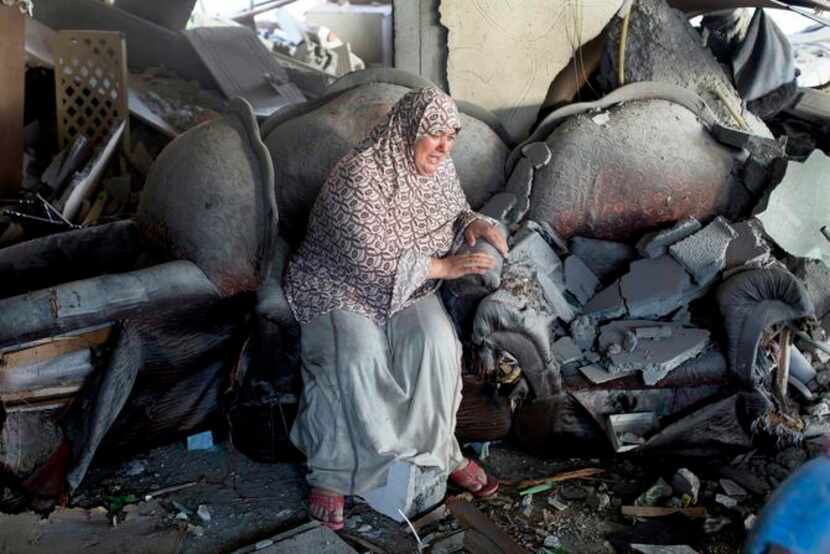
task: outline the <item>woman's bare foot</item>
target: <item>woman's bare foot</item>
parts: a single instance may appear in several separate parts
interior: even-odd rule
[[[344,519],[343,515],[344,505],[344,496],[328,489],[318,488],[311,488],[309,495],[309,512],[312,518],[318,520],[325,526],[336,531],[342,529],[344,525]]]

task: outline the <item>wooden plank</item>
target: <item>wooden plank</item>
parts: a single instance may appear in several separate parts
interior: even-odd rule
[[[94,370],[92,353],[89,349],[85,349],[26,366],[19,366],[11,370],[0,371],[0,398],[8,398],[15,399],[21,396],[25,398],[38,396],[31,392],[46,389],[52,389],[71,386],[80,387]],[[53,393],[39,395],[40,397],[56,395]],[[57,395],[64,395],[59,391]]]
[[[6,413],[26,413],[62,409],[70,403],[72,399],[70,398],[63,398],[63,399],[40,401],[42,402],[31,402],[22,404],[7,406],[5,408]]]
[[[22,185],[24,102],[25,64],[25,17],[18,6],[0,6],[0,81],[0,145],[0,197],[14,197]]]
[[[102,345],[110,338],[112,331],[112,323],[79,334],[59,336],[41,340],[19,349],[0,352],[0,372],[10,370],[20,366],[35,364],[69,353]]]
[[[465,546],[474,543],[475,547],[469,550],[475,552],[499,554],[530,554],[519,545],[504,531],[497,526],[471,503],[456,496],[447,500],[447,506],[451,512],[465,528],[472,530],[465,535]]]
[[[39,401],[48,399],[63,398],[75,395],[80,390],[81,385],[71,385],[51,387],[28,391],[23,391],[0,394],[0,401],[6,404],[28,403],[34,401]]]

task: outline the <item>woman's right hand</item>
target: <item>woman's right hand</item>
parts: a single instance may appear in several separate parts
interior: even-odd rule
[[[449,280],[456,279],[471,274],[482,274],[496,267],[497,263],[493,257],[485,253],[472,253],[468,254],[448,256],[444,258],[432,258],[429,273],[429,277],[433,279],[442,279]]]

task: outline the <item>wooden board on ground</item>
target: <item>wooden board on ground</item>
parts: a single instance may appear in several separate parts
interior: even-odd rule
[[[16,367],[39,363],[68,353],[103,345],[110,338],[112,331],[112,325],[108,324],[72,334],[68,334],[35,341],[24,345],[17,345],[0,351],[0,371],[7,371]]]

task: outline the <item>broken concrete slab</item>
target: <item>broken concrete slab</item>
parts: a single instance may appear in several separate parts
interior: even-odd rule
[[[594,364],[590,364],[579,368],[579,370],[588,380],[595,384],[601,384],[633,375],[638,372],[634,371],[617,373],[612,373]]]
[[[523,156],[531,161],[534,169],[539,169],[549,163],[552,157],[552,154],[547,144],[543,142],[533,142],[524,145],[521,149]]]
[[[677,324],[638,320],[627,320],[609,323],[601,328],[598,341],[599,349],[606,352],[614,345],[623,345],[626,335],[638,328],[664,326],[671,327],[672,333],[670,337],[638,340],[635,348],[630,351],[623,350],[607,354],[609,372],[615,373],[623,371],[642,370],[644,383],[650,386],[656,384],[674,369],[703,352],[710,343],[710,333],[706,330],[682,326]]]
[[[522,234],[517,233],[513,235],[514,242],[511,244],[508,256],[508,264],[525,264],[548,276],[556,282],[562,282],[562,263],[557,255],[541,234],[528,230]]]
[[[559,286],[547,275],[536,271],[536,277],[542,288],[544,296],[550,306],[551,311],[560,319],[566,323],[570,323],[576,316],[574,309],[567,300]]]
[[[577,236],[570,239],[569,246],[572,253],[580,257],[597,277],[601,282],[606,282],[624,272],[630,261],[636,257],[637,251],[626,243],[602,240]]]
[[[700,285],[705,285],[714,280],[717,275],[725,266],[726,252],[731,241],[737,236],[736,232],[723,217],[718,216],[708,225],[700,231],[670,246],[669,251],[672,257],[678,261],[693,277],[695,282]]]
[[[763,236],[762,224],[755,217],[747,220],[733,224],[732,227],[737,236],[730,242],[725,254],[725,271],[743,266],[760,267],[770,259],[770,248]]]
[[[742,487],[733,481],[727,478],[723,478],[718,481],[721,487],[725,494],[733,498],[744,497],[748,495],[747,491]]]
[[[616,318],[621,317],[627,313],[627,309],[623,300],[621,293],[620,281],[617,281],[604,289],[594,296],[591,300],[583,309],[584,313],[594,321],[603,321]]]
[[[572,362],[580,360],[583,358],[583,352],[579,346],[574,341],[571,337],[562,337],[555,342],[552,346],[553,354],[561,365],[565,365]]]
[[[582,305],[586,304],[594,295],[600,284],[599,280],[581,258],[575,255],[571,255],[564,259],[564,271],[565,287],[576,299]]]
[[[608,434],[615,452],[627,452],[635,449],[646,442],[644,438],[659,428],[657,416],[654,412],[640,412],[628,414],[613,414],[608,416],[607,421]],[[658,483],[665,483],[661,478]]]
[[[418,514],[426,512],[440,503],[446,492],[447,475],[435,468],[421,467],[405,462],[395,461],[390,467],[386,484],[382,487],[370,491],[361,495],[373,509],[398,522],[403,522],[405,517],[412,518]]]
[[[702,226],[697,219],[690,217],[681,220],[677,222],[670,228],[644,235],[637,243],[637,250],[641,256],[649,258],[654,258],[665,254],[669,246],[684,239],[700,230]]]
[[[630,317],[643,318],[661,317],[668,314],[704,293],[706,289],[692,284],[690,275],[686,271],[672,256],[666,255],[655,258],[637,260],[631,264],[629,273],[619,280],[620,292]]]

